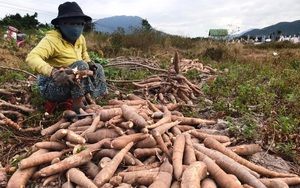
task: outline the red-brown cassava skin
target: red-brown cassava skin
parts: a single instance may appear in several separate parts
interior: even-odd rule
[[[295,174],[291,174],[281,173],[269,170],[261,166],[259,166],[241,157],[229,149],[227,148],[218,141],[216,139],[208,137],[204,140],[204,144],[206,147],[214,149],[220,152],[233,159],[239,163],[262,175],[266,177],[297,177],[297,175]]]
[[[37,167],[38,166],[34,166],[34,167],[27,168],[22,170],[21,169],[17,169],[16,173],[15,171],[14,173],[9,180],[7,186],[7,188],[25,188],[27,183],[29,179],[33,174],[36,171]],[[39,150],[35,152],[30,156],[38,156],[40,155],[48,152],[48,150],[44,149],[39,149]]]
[[[261,178],[258,180],[262,181],[267,187],[267,183],[272,183],[272,181],[275,181],[275,183],[279,181],[286,183],[288,185],[299,185],[300,183],[300,177],[288,177],[284,178]]]
[[[67,172],[67,177],[69,177],[70,181],[75,183],[80,186],[84,187],[93,188],[97,188],[97,186],[81,171],[76,168],[70,168]]]
[[[123,159],[126,153],[130,150],[134,143],[132,142],[131,142],[125,146],[111,161],[97,174],[93,181],[99,188],[109,181],[115,172],[119,165]]]
[[[172,163],[174,167],[174,174],[175,178],[179,181],[181,178],[183,170],[183,160],[185,144],[185,138],[184,134],[181,134],[176,137],[173,148]]]
[[[244,145],[239,145],[235,146],[227,147],[228,148],[231,150],[235,153],[242,156],[250,156],[258,152],[262,151],[262,149],[259,144],[242,144]]]
[[[64,144],[59,142],[45,141],[41,141],[43,142],[38,142],[34,144],[34,146],[40,149],[46,149],[59,151],[67,148],[68,147]]]
[[[159,172],[157,176],[153,182],[149,187],[150,188],[169,188],[171,186],[173,175],[172,177],[173,171],[173,165],[169,162],[170,161],[166,158],[162,164],[159,169]]]
[[[198,161],[203,161],[207,166],[207,170],[208,172],[220,187],[225,188],[243,188],[243,186],[238,183],[232,178],[222,169],[221,169],[219,165],[216,164],[214,160],[202,153],[197,150],[195,150],[195,151]]]
[[[37,174],[39,175],[37,176],[44,177],[49,176],[57,173],[65,171],[73,167],[75,167],[79,166],[88,162],[92,159],[93,155],[92,151],[93,152],[100,149],[104,142],[105,142],[110,139],[104,139],[92,145],[91,145],[86,149],[80,152],[70,156],[61,161],[57,163],[52,164],[39,170]]]
[[[217,184],[216,183],[213,179],[206,177],[206,178],[202,180],[200,186],[201,184],[201,188],[217,188]]]
[[[218,151],[207,148],[199,144],[194,144],[194,148],[198,150],[212,159],[223,169],[226,173],[233,174],[243,183],[245,183],[253,187],[258,188],[266,188],[266,186],[261,182],[253,175],[241,165],[240,164],[224,154]]]
[[[150,134],[138,133],[133,133],[135,134],[124,135],[113,139],[111,143],[111,147],[115,149],[119,149],[119,150],[125,147],[128,143],[133,142],[134,142],[134,143],[144,139],[150,136]]]
[[[183,173],[181,181],[181,188],[200,188],[200,184],[201,180],[205,178],[207,175],[207,166],[204,162],[200,161],[195,161],[194,163],[190,164],[187,168]]]
[[[133,122],[136,126],[140,128],[144,128],[148,125],[145,119],[136,112],[135,111],[134,109],[129,106],[125,104],[124,104],[121,106],[122,112],[123,117],[125,117],[125,119]]]
[[[53,159],[61,157],[64,153],[64,151],[59,152],[57,151],[52,151],[54,152],[49,152],[42,154],[34,156],[29,157],[24,159],[20,161],[18,166],[19,166],[20,169],[24,169],[32,167],[37,166],[44,163],[50,163]]]

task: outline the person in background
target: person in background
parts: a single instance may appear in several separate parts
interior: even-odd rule
[[[18,29],[12,26],[8,26],[7,29],[6,33],[4,35],[4,39],[6,39],[10,41],[13,40],[17,40],[17,33],[19,32]]]
[[[31,69],[39,74],[37,81],[38,88],[42,96],[49,102],[56,102],[60,103],[66,101],[71,101],[72,110],[78,113],[80,108],[85,109],[87,104],[85,98],[86,95],[96,98],[105,95],[107,92],[107,85],[105,79],[104,71],[101,65],[92,62],[87,52],[86,42],[84,37],[82,34],[84,25],[92,20],[89,16],[85,15],[79,5],[75,2],[66,2],[58,6],[58,16],[51,21],[55,29],[47,32],[45,36],[33,50],[27,55],[26,62],[31,68]],[[80,83],[75,82],[70,78],[74,73],[73,69],[84,70],[92,70],[94,75],[81,79]]]

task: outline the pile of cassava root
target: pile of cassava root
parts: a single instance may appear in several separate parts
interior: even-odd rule
[[[152,103],[133,94],[129,94],[122,100],[114,99],[110,100],[108,105],[102,106],[94,104],[88,105],[86,110],[81,110],[81,117],[77,117],[73,111],[65,110],[60,120],[48,127],[42,129],[41,134],[45,136],[45,141],[36,143],[32,147],[32,154],[28,157],[21,159],[16,170],[8,180],[6,188],[33,187],[38,183],[45,187],[85,187],[89,188],[112,187],[140,187],[165,188],[174,187],[189,188],[194,187],[211,188],[215,187],[224,188],[249,187],[258,188],[273,187],[287,188],[291,185],[300,185],[300,177],[295,174],[282,173],[269,170],[261,166],[256,165],[247,160],[242,156],[254,154],[262,149],[256,144],[232,146],[230,138],[225,135],[213,134],[196,127],[200,124],[214,125],[217,121],[205,119],[185,117],[179,111],[180,104],[157,105]],[[0,181],[4,179],[2,174]],[[2,181],[2,185],[6,182]]]
[[[212,68],[208,66],[205,66],[196,59],[195,60],[187,59],[179,59],[179,55],[176,51],[171,61],[169,68],[164,74],[158,75],[153,75],[141,81],[136,81],[132,82],[138,89],[136,91],[146,98],[151,99],[154,103],[166,104],[171,103],[175,104],[179,103],[189,105],[194,105],[192,100],[197,100],[199,96],[203,94],[200,87],[196,84],[188,80],[181,72],[187,72],[187,70],[196,70],[199,74],[199,79],[202,72],[207,79],[201,78],[201,82],[207,82],[207,80],[212,80],[216,77],[215,75],[217,70]]]

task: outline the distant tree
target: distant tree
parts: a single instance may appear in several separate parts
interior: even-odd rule
[[[142,19],[142,23],[141,24],[143,29],[148,30],[146,31],[151,31],[152,29],[152,27],[147,20],[148,19]]]
[[[38,27],[40,23],[38,22],[37,17],[38,14],[36,12],[32,15],[27,14],[22,17],[19,13],[18,13],[14,15],[7,15],[1,20],[0,21],[0,26],[8,26],[10,25],[15,27],[20,30],[31,29],[36,28]]]
[[[277,30],[277,34],[280,35],[282,34],[282,31],[281,30]]]
[[[95,24],[91,22],[87,22],[84,26],[84,30],[85,32],[89,32],[93,30],[95,26]]]

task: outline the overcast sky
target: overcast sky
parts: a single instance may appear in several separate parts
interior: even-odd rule
[[[171,34],[180,35],[186,37],[207,37],[210,29],[228,29],[229,33],[233,33],[245,31],[255,28],[263,28],[281,22],[290,22],[300,20],[300,0],[206,0],[116,0],[77,0],[76,2],[80,5],[84,13],[90,16],[95,20],[108,17],[121,15],[132,16],[138,16],[144,19],[147,19],[151,26],[156,29]],[[32,16],[37,11],[39,23],[48,23],[57,16],[59,5],[65,2],[60,0],[0,0],[0,20],[7,15],[14,15],[18,12],[22,16],[27,13]]]

